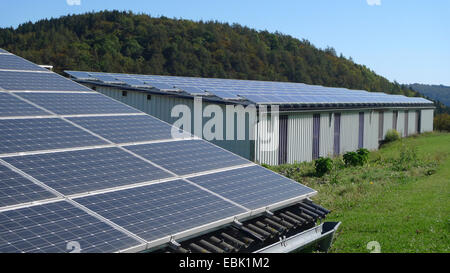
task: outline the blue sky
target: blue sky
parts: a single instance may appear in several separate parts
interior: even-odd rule
[[[260,30],[278,31],[302,39],[307,39],[320,48],[331,46],[347,57],[351,56],[355,62],[366,65],[377,73],[391,80],[396,80],[401,83],[421,83],[450,85],[450,0],[440,0],[304,0],[226,0],[222,1],[206,0],[168,0],[158,1],[110,0],[106,1],[94,0],[8,0],[0,11],[0,27],[15,27],[24,22],[60,16],[71,13],[80,13],[107,9],[130,10],[149,14],[153,16],[162,16],[198,20],[217,20],[222,22],[237,23]]]

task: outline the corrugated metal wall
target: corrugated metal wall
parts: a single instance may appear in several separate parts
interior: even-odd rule
[[[398,112],[397,129],[397,130],[400,134],[400,136],[404,136],[404,128],[405,112],[401,110],[399,111]]]
[[[353,151],[358,149],[358,142],[359,120],[359,112],[342,112],[341,119],[341,153],[349,151]]]
[[[421,132],[428,132],[433,131],[433,118],[434,110],[432,109],[423,109],[425,110],[421,110],[422,115],[421,120]]]
[[[364,148],[371,150],[379,149],[378,148],[378,112],[376,111],[365,111],[364,119],[365,117],[364,126]]]
[[[313,132],[313,114],[291,114],[288,118],[288,163],[292,163],[312,160],[312,154]]]
[[[256,139],[255,144],[255,159],[258,163],[262,163],[272,165],[278,165],[278,155],[279,133],[279,120],[273,117],[273,121],[271,115],[267,115],[267,122],[259,122],[256,127],[255,130]],[[287,162],[290,163],[289,158],[289,147],[292,147],[288,141],[293,138],[289,134],[289,116],[288,118],[288,140],[287,147],[288,151],[287,156]]]
[[[409,110],[408,119],[408,135],[411,135],[416,134],[416,111],[414,110]]]
[[[321,158],[322,157],[331,157],[333,156],[334,136],[334,114],[332,113],[322,113],[321,115],[320,126],[320,139],[319,144],[320,142],[319,148]]]
[[[383,139],[387,132],[388,131],[394,127],[392,127],[393,123],[393,111],[384,111],[384,122],[383,135]]]

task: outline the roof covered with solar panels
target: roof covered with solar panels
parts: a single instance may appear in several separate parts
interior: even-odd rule
[[[344,88],[327,87],[297,83],[242,80],[168,76],[91,72],[77,71],[64,71],[78,81],[98,83],[109,85],[134,88],[146,91],[156,90],[174,94],[183,94],[208,98],[215,98],[226,101],[243,102],[258,104],[271,104],[309,106],[362,105],[405,106],[432,106],[434,102],[418,97],[408,97],[401,95],[391,95],[379,92],[370,92],[362,90],[352,90]]]
[[[79,244],[81,252],[136,252],[162,245],[173,239],[182,239],[259,213],[293,204],[315,194],[314,190],[277,174],[187,133],[177,134],[177,138],[172,137],[172,127],[168,124],[98,93],[5,51],[0,51],[0,252],[67,252],[71,250],[70,245]]]

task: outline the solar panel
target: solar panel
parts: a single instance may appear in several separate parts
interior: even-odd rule
[[[56,196],[52,193],[39,186],[3,165],[0,165],[0,207],[14,205],[52,198]]]
[[[55,113],[61,115],[97,114],[129,113],[140,113],[139,111],[131,107],[116,101],[106,96],[96,93],[42,93],[16,93],[20,96],[30,101]]]
[[[9,52],[1,48],[0,49],[0,53],[9,53]]]
[[[173,85],[170,85],[165,83],[157,82],[146,80],[145,83],[148,84],[153,87],[162,90],[178,90],[178,89],[173,87]]]
[[[321,104],[340,103],[345,104],[349,103],[356,104],[378,103],[389,104],[407,104],[418,103],[433,104],[429,101],[424,99],[409,98],[402,96],[396,96],[384,94],[378,94],[361,90],[351,90],[344,88],[329,87],[309,85],[300,83],[278,82],[256,81],[248,80],[214,79],[189,77],[169,76],[143,75],[135,75],[112,73],[100,73],[103,75],[110,75],[119,78],[125,77],[138,81],[147,82],[157,88],[164,90],[169,90],[176,91],[173,86],[192,94],[200,95],[204,94],[204,90],[225,100],[236,100],[244,98],[254,103],[267,104],[272,104],[276,103],[283,104]]]
[[[205,91],[199,88],[192,86],[178,85],[174,85],[178,88],[188,93],[193,95],[196,94],[205,94]]]
[[[19,70],[41,71],[48,71],[48,70],[26,60],[15,55],[9,55],[1,54],[0,57],[0,69]]]
[[[133,87],[141,87],[150,88],[151,86],[147,84],[146,84],[142,81],[136,79],[130,78],[120,78],[120,80],[124,82],[126,84]]]
[[[100,81],[105,83],[116,84],[123,84],[124,82],[115,78],[115,77],[109,75],[105,75],[97,74],[96,75],[92,75],[92,77]]]
[[[125,148],[179,175],[184,175],[199,172],[249,163],[249,161],[202,140],[185,140],[183,141],[165,142],[140,145],[126,146]]]
[[[222,172],[194,177],[187,179],[207,189],[250,209],[255,209],[267,206],[285,200],[316,192],[309,188],[259,166],[251,166]]]
[[[23,156],[9,157],[4,158],[5,161],[16,167],[54,189],[66,195],[69,195],[144,182],[156,180],[170,177],[170,174],[118,148],[105,148],[101,149],[94,149],[42,154]]]
[[[0,253],[21,252],[44,253],[69,252],[73,249],[67,246],[69,242],[77,242],[81,248],[80,251],[85,253],[94,252],[115,252],[129,248],[140,244],[137,240],[115,229],[103,222],[65,201],[56,202],[13,210],[0,212],[0,221],[1,225],[0,234]]]
[[[156,140],[171,139],[172,137],[171,132],[172,126],[147,115],[136,115],[132,116],[115,116],[93,117],[84,117],[70,118],[70,120],[83,127],[115,143],[126,143],[147,141]],[[184,132],[184,137],[190,137],[190,134]],[[178,129],[177,131],[183,134],[183,132]]]
[[[69,80],[54,73],[28,72],[22,72],[0,71],[0,87],[6,90],[16,90],[51,91],[93,91],[86,87]]]
[[[167,182],[154,184],[146,186],[84,197],[75,199],[75,201],[144,239],[150,241],[181,232],[196,227],[211,223],[246,211],[241,208],[236,206],[216,196],[180,180]]]
[[[40,116],[48,115],[50,114],[27,103],[20,100],[20,99],[16,98],[8,93],[0,92],[0,117],[23,116]]]
[[[58,118],[35,118],[31,119],[12,119],[0,120],[0,154],[24,152],[31,151],[55,149],[78,147],[98,145],[106,144],[106,142]]]
[[[95,78],[91,76],[88,72],[80,71],[63,71],[72,77],[81,80],[95,80]]]

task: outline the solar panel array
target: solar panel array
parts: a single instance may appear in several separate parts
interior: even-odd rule
[[[129,74],[73,71],[66,71],[71,77],[81,80],[89,80],[98,81],[107,84],[113,83],[132,87],[145,88],[149,89],[154,88],[171,92],[175,91],[187,93],[193,95],[214,96],[224,100],[243,100],[258,104],[301,104],[306,105],[369,104],[393,104],[400,105],[423,104],[432,104],[432,102],[423,98],[413,97],[408,97],[401,95],[393,95],[377,92],[369,92],[362,90],[353,90],[342,88],[328,87],[298,83],[242,80],[170,76],[145,75]],[[110,81],[103,81],[106,76]]]
[[[9,53],[1,53],[8,56],[8,61],[1,64],[0,81],[0,252],[106,252],[139,251],[166,243],[174,236],[178,238],[216,227],[267,209],[276,209],[283,202],[298,201],[315,193],[312,189],[263,169],[246,160],[186,133],[179,134],[179,129],[75,83],[50,71],[35,71],[32,64]],[[219,183],[242,190],[227,192]],[[79,77],[91,77],[79,71]],[[178,133],[174,139],[172,133],[175,129]],[[160,87],[173,88],[162,83]],[[186,88],[195,93],[199,90]]]

